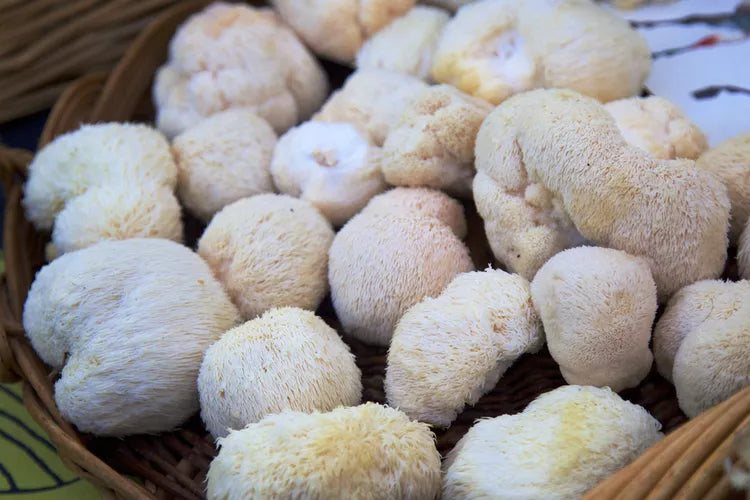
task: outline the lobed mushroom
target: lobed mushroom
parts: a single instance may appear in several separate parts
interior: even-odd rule
[[[361,374],[348,347],[334,330],[312,312],[296,308],[285,308],[270,309],[261,316],[228,331],[206,351],[198,376],[201,416],[213,438],[225,437],[231,430],[241,429],[269,415],[287,410],[306,412],[329,411],[339,406],[353,406],[359,404],[362,391]]]
[[[612,115],[624,139],[632,145],[651,154],[656,158],[669,159],[683,158],[697,159],[708,147],[705,135],[684,113],[677,105],[662,97],[652,96],[648,97],[633,97],[610,102],[605,105],[606,110]]]
[[[427,425],[412,421],[398,410],[372,403],[353,407],[340,407],[328,413],[308,414],[290,411],[272,415],[218,440],[219,453],[211,463],[207,476],[207,498],[212,499],[235,498],[356,498],[365,500],[390,499],[435,499],[440,493],[440,456],[435,446],[434,436]]]
[[[136,238],[120,241],[107,241],[61,256],[38,272],[27,297],[23,314],[23,325],[27,336],[40,358],[54,369],[62,371],[55,385],[55,401],[63,417],[84,432],[109,436],[160,432],[174,429],[198,410],[197,377],[204,351],[239,320],[238,312],[204,261],[187,248],[168,240]]]
[[[423,90],[407,105],[398,124],[388,133],[383,149],[382,169],[387,183],[400,186],[423,186],[443,190],[460,197],[467,198],[471,196],[471,186],[475,172],[474,167],[474,151],[476,135],[483,121],[492,108],[485,102],[467,95],[448,85],[436,85]]]
[[[726,259],[729,200],[725,187],[711,175],[697,168],[692,160],[659,160],[626,143],[611,116],[599,102],[569,90],[533,90],[516,96],[496,108],[482,124],[476,139],[476,174],[473,185],[474,197],[495,256],[511,270],[529,279],[552,255],[588,240],[602,246],[614,248],[648,260],[661,302],[687,283],[720,276]]]
[[[616,391],[637,386],[649,373],[653,359],[649,346],[652,326],[657,308],[656,287],[646,260],[617,250],[595,247],[577,247],[560,252],[547,261],[537,273],[531,285],[531,294],[534,306],[541,318],[551,356],[559,364],[562,375],[569,384],[607,386]]]
[[[721,180],[727,187],[731,204],[729,237],[732,244],[737,243],[744,228],[750,217],[750,132],[746,132],[727,140],[712,148],[699,157],[696,163],[697,168],[711,173]]]
[[[654,331],[654,353],[658,370],[666,378],[674,383],[680,407],[690,418],[729,398],[733,394],[750,384],[750,295],[750,281],[728,282],[717,280],[705,280],[690,285],[677,292],[670,300]]]
[[[429,80],[433,57],[438,40],[443,28],[450,18],[448,13],[439,8],[424,6],[415,6],[407,12],[376,33],[361,46],[356,57],[356,68],[375,68],[413,75],[423,80]]]
[[[353,124],[345,123],[309,121],[289,130],[280,139],[274,151],[271,167],[274,182],[281,192],[306,200],[314,206],[335,226],[340,226],[363,208],[371,198],[386,188],[381,169],[381,150],[372,144],[368,135],[357,130]]]
[[[520,2],[513,0],[480,0],[462,6],[444,29],[435,53],[431,74],[436,82],[450,84],[465,92],[497,105],[513,94],[536,88],[568,88],[605,102],[639,94],[650,70],[651,56],[647,43],[626,21],[616,14],[597,5],[590,0],[527,0]]]
[[[444,465],[443,497],[454,499],[491,498],[495,499],[540,498],[555,500],[577,499],[599,482],[628,464],[661,438],[661,424],[643,408],[622,399],[608,388],[568,385],[543,394],[530,403],[522,413],[479,420],[449,453]]]
[[[517,275],[512,275],[500,270],[487,269],[481,272],[471,272],[457,275],[441,294],[434,298],[426,298],[406,311],[397,324],[389,348],[385,381],[385,391],[389,404],[415,419],[443,427],[449,426],[464,406],[475,404],[481,396],[491,390],[506,370],[525,352],[536,352],[542,347],[544,340],[540,322],[531,300],[529,282]]]
[[[327,122],[341,122],[353,124],[358,130],[368,133],[373,144],[378,147],[382,146],[390,130],[397,124],[404,109],[417,93],[426,88],[427,84],[413,76],[379,69],[360,69],[350,75],[340,90],[334,91],[317,114],[313,115],[313,120]]]
[[[168,61],[157,73],[153,91],[157,112],[157,125],[168,137],[173,137],[207,117],[228,108],[243,107],[252,109],[269,122],[276,132],[282,132],[300,121],[308,118],[324,101],[328,91],[327,77],[318,63],[291,31],[271,9],[216,2],[202,11],[191,16],[178,28],[170,44]]]
[[[378,198],[390,195],[386,193],[373,199],[363,211],[348,222],[337,234],[329,250],[328,277],[334,309],[346,333],[365,343],[375,345],[388,345],[397,322],[406,310],[426,297],[438,295],[458,273],[470,271],[473,267],[467,248],[446,222],[433,216],[435,204],[424,212],[387,203],[383,211],[371,209],[370,204],[380,204]],[[456,202],[444,195],[444,207],[438,212],[448,214]],[[461,213],[461,228],[466,226]]]
[[[408,11],[414,6],[417,0],[369,0],[365,2],[358,2],[354,0],[326,0],[313,3],[294,0],[272,0],[272,4],[284,21],[291,26],[304,42],[319,56],[339,63],[348,64],[353,62],[358,50],[366,40]]]
[[[250,109],[235,108],[214,114],[176,136],[172,144],[172,149],[178,169],[178,193],[182,202],[191,212],[204,221],[210,220],[213,215],[227,205],[240,199],[258,194],[275,191],[270,172],[270,165],[277,137],[270,125]]]
[[[146,237],[168,238],[178,241],[182,240],[182,225],[179,206],[173,192],[177,178],[177,170],[167,142],[162,134],[148,126],[125,123],[103,123],[92,125],[84,125],[77,130],[61,135],[40,149],[30,164],[22,202],[27,217],[38,230],[53,230],[53,254],[59,255],[67,251],[83,248],[101,240]]]
[[[326,295],[328,288],[326,277],[328,262],[328,253],[334,234],[329,222],[308,202],[285,195],[261,194],[232,203],[216,214],[205,230],[198,243],[198,253],[204,258],[236,304],[245,319],[251,319],[272,308],[287,306],[315,310]]]

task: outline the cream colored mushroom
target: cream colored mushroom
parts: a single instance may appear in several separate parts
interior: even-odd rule
[[[289,24],[314,52],[321,57],[345,64],[352,63],[359,49],[366,40],[413,7],[417,0],[369,0],[365,2],[358,2],[354,0],[325,0],[314,3],[303,2],[296,0],[272,0],[272,4],[285,22]]]
[[[473,270],[473,265],[466,247],[447,224],[437,218],[406,212],[400,216],[392,213],[373,214],[367,206],[364,211],[350,220],[337,234],[329,251],[329,280],[333,305],[339,320],[348,334],[366,343],[376,345],[388,345],[397,322],[406,310],[426,297],[438,295],[458,273]]]
[[[531,285],[534,306],[541,317],[551,355],[560,366],[562,375],[569,384],[589,385],[602,387],[606,386],[618,391],[638,385],[650,371],[653,359],[649,346],[652,326],[657,308],[656,288],[647,261],[617,250],[595,247],[577,247],[559,253],[546,262],[537,273]]]
[[[497,499],[539,498],[554,500],[580,499],[585,492],[635,459],[661,438],[660,423],[643,408],[622,399],[609,389],[568,385],[543,394],[530,403],[522,413],[479,420],[450,452],[444,464],[443,498],[456,499],[492,498]]]
[[[339,406],[353,406],[359,404],[362,391],[360,372],[348,347],[334,330],[312,312],[296,308],[270,309],[260,317],[249,321],[228,331],[206,351],[198,377],[198,386],[202,418],[214,438],[224,437],[233,429],[240,429],[269,415],[287,410],[306,412],[329,411]]]
[[[750,281],[728,282],[706,280],[695,283],[682,289],[671,298],[654,331],[654,352],[659,372],[666,378],[674,382],[680,407],[688,416],[693,417],[726,399],[736,392],[750,384],[750,299]]]
[[[730,223],[730,242],[734,244],[738,241],[743,230],[750,217],[750,132],[746,132],[727,140],[706,152],[696,161],[697,168],[712,173],[726,185],[731,202]]]
[[[459,274],[436,298],[427,298],[408,309],[398,322],[389,348],[385,383],[385,389],[389,404],[415,419],[443,427],[448,427],[465,405],[473,405],[484,394],[492,389],[503,374],[522,353],[539,351],[544,341],[539,318],[533,308],[528,282],[520,276],[508,274],[501,270],[488,269],[484,271]]]
[[[59,257],[36,274],[24,307],[23,323],[26,334],[40,358],[61,373],[55,385],[55,401],[63,417],[83,432],[111,436],[161,432],[175,428],[198,410],[197,377],[204,351],[227,330],[239,322],[239,314],[205,262],[187,248],[168,240],[135,238],[126,240],[103,242]]]
[[[397,124],[404,109],[417,93],[426,88],[427,84],[415,77],[390,71],[374,69],[361,69],[353,73],[346,81],[342,88],[332,94],[318,113],[313,116],[314,120],[328,122],[340,122],[351,123],[359,130],[368,132],[374,145],[382,146],[390,130]]]
[[[281,192],[307,200],[320,211],[334,226],[340,226],[363,208],[372,197],[387,188],[381,170],[381,150],[371,144],[369,136],[361,133],[350,123],[331,123],[310,121],[288,131],[280,138],[275,150],[271,167],[274,182]]]
[[[684,158],[697,159],[708,147],[705,135],[683,112],[677,105],[662,97],[652,96],[643,98],[633,97],[610,102],[605,105],[606,110],[612,115],[623,137],[626,141],[658,158],[667,159]]]
[[[723,270],[726,257],[729,199],[724,186],[711,175],[696,168],[693,161],[657,159],[627,144],[620,134],[613,119],[600,103],[569,90],[536,90],[512,97],[490,113],[480,129],[476,142],[476,175],[473,186],[475,200],[495,256],[510,269],[529,279],[551,257],[564,249],[580,244],[583,238],[648,259],[661,302],[683,286],[701,279],[718,277]]]
[[[604,102],[635,95],[640,91],[650,70],[651,56],[647,43],[624,19],[588,0],[565,0],[553,2],[546,0],[481,0],[463,5],[444,29],[434,57],[432,75],[436,82],[448,83],[467,93],[497,105],[513,94],[536,88],[569,88]]]
[[[315,310],[329,290],[326,278],[328,260],[327,253],[334,235],[330,223],[308,202],[284,195],[264,194],[237,201],[225,207],[215,215],[198,242],[198,252],[208,263],[217,277],[224,285],[245,319],[251,319],[274,307],[289,306]]]
[[[375,68],[413,75],[424,80],[429,80],[433,57],[437,42],[443,28],[448,21],[450,17],[444,10],[432,7],[422,6],[416,6],[375,34],[361,46],[356,57],[356,67],[361,68]]]
[[[465,94],[448,85],[439,85],[425,89],[419,93],[405,109],[398,124],[388,134],[383,149],[383,172],[388,183],[400,186],[423,186],[444,190],[459,197],[470,197],[472,180],[474,176],[474,153],[475,139],[482,122],[492,109],[489,104]]]
[[[294,34],[271,9],[217,2],[191,17],[178,28],[170,44],[170,58],[158,73],[155,81],[154,94],[159,128],[171,137],[196,124],[200,119],[232,107],[249,107],[270,123],[277,132],[281,132],[313,114],[324,100],[328,92],[327,78],[321,67]]]
[[[427,425],[413,421],[397,410],[372,403],[367,403],[356,407],[339,408],[327,413],[307,414],[289,411],[268,417],[241,430],[235,431],[218,441],[220,453],[211,463],[207,476],[207,495],[208,499],[243,498],[331,498],[373,500],[437,498],[440,491],[440,456],[435,446],[433,434]]]
[[[739,242],[737,256],[739,276],[750,281],[750,218],[749,218],[743,231]]]

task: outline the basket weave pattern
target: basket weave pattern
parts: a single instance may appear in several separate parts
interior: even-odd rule
[[[44,263],[44,247],[50,236],[37,233],[24,216],[20,203],[26,167],[31,159],[30,152],[0,148],[0,170],[7,200],[3,241],[7,274],[0,286],[0,379],[24,378],[24,404],[49,435],[66,466],[118,498],[203,498],[205,474],[216,449],[197,415],[178,430],[154,436],[132,436],[125,439],[100,438],[80,433],[60,415],[55,404],[53,386],[55,375],[38,358],[24,336],[21,320],[24,301],[35,273]],[[727,498],[731,488],[723,467],[736,433],[750,420],[750,388],[684,425],[686,418],[678,407],[673,387],[653,371],[639,387],[621,393],[623,397],[645,407],[660,421],[669,435],[642,457],[589,492],[588,498]],[[207,2],[192,1],[173,6],[142,32],[110,75],[92,74],[79,79],[62,94],[48,120],[41,141],[42,145],[85,122],[140,120],[151,119],[149,101],[153,73],[166,57],[167,44],[179,23]],[[446,454],[477,418],[521,411],[532,398],[565,383],[556,364],[546,351],[539,354],[523,356],[475,406],[465,410],[448,430],[436,431],[438,450]],[[344,336],[354,352],[363,375],[364,400],[385,402],[383,389],[386,349],[366,346]],[[466,206],[471,239],[467,242],[478,269],[493,261],[477,212]],[[336,328],[337,324],[329,300],[317,312]],[[187,233],[200,234],[201,226],[194,221],[186,221]]]

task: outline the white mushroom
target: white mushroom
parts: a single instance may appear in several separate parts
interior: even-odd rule
[[[270,309],[260,317],[249,321],[228,331],[206,351],[198,378],[202,420],[214,438],[223,437],[232,429],[240,429],[269,415],[286,410],[307,412],[332,410],[339,406],[351,406],[359,404],[362,391],[360,372],[348,347],[334,330],[312,312],[296,308]]]
[[[458,275],[438,297],[426,299],[408,309],[398,322],[389,347],[385,386],[388,402],[411,417],[432,424],[448,427],[465,405],[474,405],[480,397],[494,387],[501,376],[522,353],[540,350],[544,340],[539,319],[533,307],[528,282],[518,275],[512,275],[500,270],[488,269],[482,272],[472,272]]]
[[[443,498],[462,499],[492,498],[501,499],[540,498],[555,500],[579,499],[590,488],[628,464],[661,438],[660,423],[643,408],[626,401],[607,388],[564,386],[539,396],[522,413],[480,420],[474,425],[449,454],[444,464],[445,470],[443,489]]]
[[[340,226],[362,209],[373,196],[384,190],[386,186],[381,169],[381,150],[371,144],[369,136],[361,133],[350,123],[330,123],[310,121],[288,131],[280,138],[275,150],[271,167],[274,182],[280,191],[306,200],[321,211],[332,224]]]
[[[330,223],[308,202],[284,195],[263,194],[240,200],[225,207],[214,216],[198,243],[198,253],[206,260],[216,276],[222,282],[245,319],[251,319],[274,307],[289,306],[315,310],[328,291],[327,274],[328,250],[334,235]]]
[[[219,440],[219,454],[211,463],[207,476],[207,496],[210,500],[230,498],[355,498],[365,500],[434,499],[440,494],[440,456],[435,446],[433,434],[427,425],[409,420],[407,416],[395,409],[371,403],[355,407],[339,408],[327,413],[307,414],[289,411],[267,417],[261,421],[234,432]]]
[[[560,366],[562,375],[569,384],[607,386],[616,391],[634,387],[644,379],[650,370],[653,359],[649,346],[652,326],[657,308],[656,288],[646,259],[631,256],[618,250],[595,247],[577,247],[559,253],[546,262],[537,273],[531,285],[534,306],[541,317],[551,355]]]
[[[110,436],[167,431],[176,427],[198,410],[197,376],[205,349],[239,320],[238,312],[204,261],[187,248],[167,240],[152,238],[105,242],[61,256],[38,272],[24,306],[23,325],[28,337],[40,358],[53,368],[62,370],[60,378],[55,384],[55,400],[63,417],[84,432]]]

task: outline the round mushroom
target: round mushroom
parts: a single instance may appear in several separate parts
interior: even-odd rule
[[[310,203],[285,195],[263,194],[240,200],[225,207],[214,216],[198,243],[198,252],[206,261],[223,284],[245,319],[251,319],[272,308],[287,306],[315,310],[327,293],[328,285],[326,278],[328,259],[328,253],[334,234],[329,222]]]
[[[694,161],[657,159],[630,145],[622,138],[612,117],[599,102],[569,90],[533,90],[513,97],[492,111],[482,125],[476,138],[476,169],[473,190],[478,212],[484,220],[487,236],[495,256],[510,269],[530,279],[549,258],[563,250],[580,244],[584,238],[602,246],[613,248],[648,259],[661,302],[683,286],[701,279],[718,277],[723,270],[726,258],[729,200],[725,187],[713,176],[696,168]]]
[[[652,326],[657,308],[656,287],[646,260],[617,250],[595,247],[577,247],[559,253],[546,262],[537,273],[531,285],[534,306],[541,317],[550,353],[560,367],[562,375],[569,384],[607,386],[617,391],[636,386],[646,377],[652,365],[653,357],[649,347]]]
[[[530,403],[522,413],[479,420],[449,453],[444,465],[443,497],[454,499],[501,498],[541,498],[555,500],[580,499],[585,492],[635,459],[661,438],[661,424],[643,408],[622,399],[609,389],[568,385],[543,394]]]
[[[633,97],[610,102],[605,105],[606,110],[612,115],[623,138],[629,143],[649,153],[657,158],[668,159],[682,158],[697,159],[708,147],[705,135],[684,113],[677,105],[662,97],[651,96],[649,97]]]
[[[154,95],[157,112],[157,124],[164,133],[171,137],[196,124],[201,119],[231,107],[244,107],[253,109],[279,133],[310,116],[324,100],[328,91],[327,77],[318,63],[305,47],[271,9],[218,2],[193,15],[178,28],[170,44],[170,58],[155,79]]]
[[[250,109],[236,108],[218,113],[209,117],[178,135],[172,143],[172,149],[178,169],[178,193],[181,200],[188,209],[202,220],[207,221],[223,207],[242,198],[274,191],[274,186],[269,169],[276,141],[276,135],[268,123]]]
[[[54,369],[62,369],[55,385],[55,401],[63,417],[83,432],[111,436],[168,431],[179,425],[198,410],[197,377],[204,351],[239,320],[238,312],[204,261],[186,247],[167,240],[135,238],[121,241],[104,242],[61,256],[38,272],[24,306],[23,325],[29,339],[40,358]]]
[[[306,412],[329,411],[339,406],[353,406],[359,404],[362,391],[360,372],[348,347],[334,330],[312,312],[296,308],[279,308],[267,311],[260,317],[249,321],[228,331],[206,351],[198,378],[198,386],[202,418],[214,438],[225,437],[232,429],[240,429],[269,415],[287,410]]]
[[[371,212],[368,205],[361,213],[350,220],[337,234],[329,251],[329,279],[332,300],[337,316],[346,332],[361,341],[375,345],[388,345],[397,322],[406,310],[426,297],[438,295],[458,273],[470,271],[473,267],[467,248],[446,223],[434,217],[406,212],[400,215],[387,212],[379,214]]]
[[[750,384],[750,288],[750,281],[724,282],[717,280],[707,280],[692,284],[678,291],[670,300],[654,331],[654,352],[658,370],[666,378],[674,382],[680,407],[691,418],[728,398],[736,392]]]
[[[398,322],[389,348],[385,381],[385,390],[388,403],[415,419],[443,427],[449,426],[464,406],[475,404],[481,396],[492,389],[503,374],[522,353],[539,351],[544,341],[539,318],[533,308],[528,281],[519,276],[508,274],[501,270],[488,269],[484,271],[459,274],[436,298],[427,298],[408,309]]]
[[[320,211],[334,226],[340,226],[363,208],[372,197],[387,188],[381,170],[381,150],[371,144],[369,136],[360,132],[350,123],[331,123],[310,121],[288,131],[281,137],[276,147],[271,165],[271,171],[275,184],[281,192],[307,200]]]
[[[467,95],[448,85],[438,85],[422,90],[408,105],[401,116],[400,122],[389,132],[384,145],[382,167],[385,180],[392,185],[405,186],[423,186],[444,190],[457,196],[467,198],[471,196],[471,187],[474,175],[474,151],[476,135],[483,121],[492,108],[485,102]]]
[[[425,6],[415,6],[406,13],[375,34],[361,46],[356,57],[356,67],[361,68],[376,68],[413,75],[423,80],[429,80],[433,57],[437,42],[443,28],[450,18],[447,12],[441,9]]]
[[[219,453],[211,463],[207,476],[207,495],[209,499],[238,498],[355,498],[366,500],[436,498],[440,491],[440,456],[435,446],[434,436],[427,425],[412,421],[398,410],[372,403],[367,403],[356,407],[339,408],[327,413],[308,414],[289,411],[273,415],[219,439]]]

